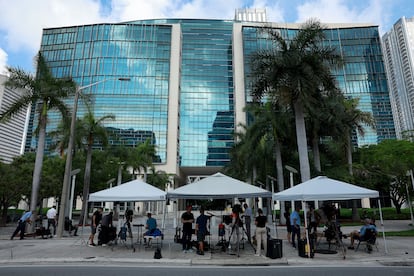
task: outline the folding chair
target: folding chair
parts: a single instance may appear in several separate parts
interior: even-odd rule
[[[362,244],[360,243],[365,244],[366,247],[365,248],[368,253],[369,253],[372,251],[372,247],[375,246],[377,250],[378,251],[379,251],[377,246],[376,243],[376,231],[373,229],[367,229],[363,237],[360,237],[357,247],[356,246],[355,251],[358,251],[359,247]]]
[[[162,240],[164,239],[164,235],[157,227],[152,233],[148,233],[148,232],[144,234],[144,239],[146,246],[146,248],[148,248],[152,247],[153,244],[157,244],[157,248],[162,248]]]

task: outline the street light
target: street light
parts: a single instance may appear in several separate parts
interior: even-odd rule
[[[64,228],[65,214],[69,185],[71,174],[73,152],[75,133],[76,118],[77,112],[79,95],[81,91],[85,89],[107,81],[117,79],[115,78],[107,78],[109,79],[104,79],[84,86],[78,87],[76,89],[74,97],[74,102],[72,116],[71,120],[70,133],[68,145],[64,176],[62,188],[61,200],[59,209],[61,213],[59,214],[58,219],[57,237],[60,238],[62,237]],[[119,81],[129,81],[129,78],[118,78]]]
[[[70,199],[68,207],[69,207],[68,210],[65,211],[65,213],[69,213],[69,219],[72,220],[72,212],[73,206],[74,194],[76,179],[76,174],[77,174],[82,170],[78,169],[76,169],[71,171],[72,182],[71,187]]]
[[[294,186],[293,183],[294,181],[293,176],[294,172],[296,174],[299,172],[296,169],[288,165],[285,165],[285,168],[289,171],[290,177],[290,187],[292,188]],[[295,210],[294,201],[291,201],[291,209],[293,212],[294,208]]]

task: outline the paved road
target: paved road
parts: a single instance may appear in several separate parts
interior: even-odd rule
[[[238,276],[244,275],[249,276],[253,275],[257,276],[278,275],[300,276],[305,275],[311,276],[315,275],[319,276],[324,275],[347,276],[349,275],[358,276],[367,276],[369,275],[382,276],[394,275],[399,276],[410,276],[414,274],[414,266],[410,267],[384,267],[380,266],[358,267],[337,266],[323,267],[276,267],[272,266],[260,267],[256,266],[252,267],[228,267],[205,266],[187,267],[176,267],[132,266],[112,266],[102,265],[52,266],[33,266],[13,267],[9,266],[3,267],[0,271],[0,276],[5,275],[23,276],[32,275],[48,275],[71,276],[75,275],[80,276],[98,275],[103,276],[121,275],[126,276],[144,275],[149,276],[167,275],[172,276],[190,276],[194,275],[203,276],[215,275]]]

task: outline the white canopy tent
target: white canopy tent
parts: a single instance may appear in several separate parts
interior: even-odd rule
[[[325,176],[318,176],[286,190],[273,194],[273,200],[290,201],[302,201],[304,211],[305,223],[305,227],[307,223],[306,209],[304,205],[305,201],[322,200],[343,200],[369,198],[378,198],[380,193],[377,191],[368,189],[337,180],[331,179]],[[380,200],[378,199],[378,203],[380,215],[380,219],[383,235],[385,251],[386,253],[388,252],[386,244]]]
[[[271,198],[273,196],[271,192],[261,188],[225,175],[221,173],[216,173],[212,175],[195,182],[191,183],[168,192],[167,194],[167,198],[178,199],[219,199],[263,197]]]
[[[146,201],[165,201],[166,197],[166,192],[159,189],[153,186],[138,179],[121,184],[121,185],[110,188],[93,193],[89,194],[89,202],[114,202],[121,201],[119,202]]]
[[[201,180],[191,183],[168,192],[167,195],[168,198],[195,199],[213,199],[236,198],[265,197],[273,197],[271,192],[244,182],[225,175],[221,173],[217,173]]]
[[[164,206],[165,206],[166,192],[141,180],[136,179],[111,188],[110,188],[93,193],[89,195],[89,202],[139,202],[160,201],[164,201]],[[164,230],[164,219],[162,222],[162,227]],[[163,208],[165,212],[165,207]]]

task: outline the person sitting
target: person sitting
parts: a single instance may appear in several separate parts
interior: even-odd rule
[[[365,239],[365,237],[364,237],[367,231],[367,230],[371,229],[376,233],[377,233],[377,229],[376,229],[375,225],[371,224],[371,220],[368,218],[367,217],[364,221],[364,224],[359,231],[356,230],[350,233],[351,243],[348,249],[354,249],[354,244],[355,240],[361,240],[361,241]]]
[[[144,236],[147,236],[153,234],[157,228],[157,224],[156,219],[152,218],[152,214],[151,213],[147,213],[147,219],[146,223],[145,228],[148,229],[144,234]]]
[[[146,238],[146,237],[150,236],[157,237],[155,236],[159,236],[163,237],[163,236],[161,232],[157,227],[157,224],[156,219],[152,218],[152,214],[151,213],[147,213],[147,219],[145,227],[148,230],[143,234],[144,242],[145,243],[147,243]]]

